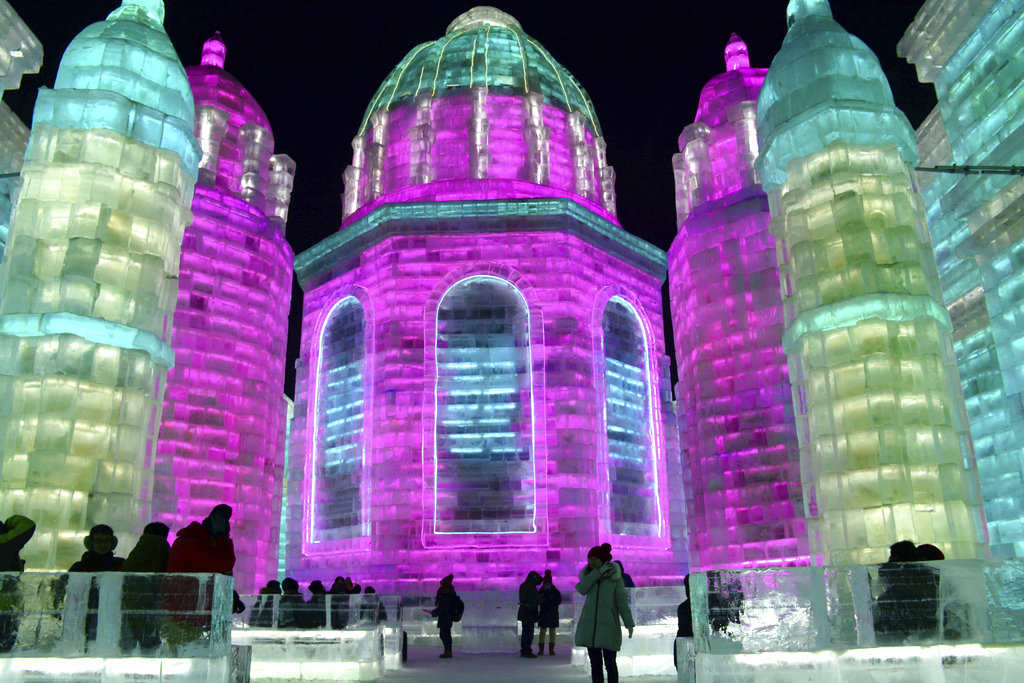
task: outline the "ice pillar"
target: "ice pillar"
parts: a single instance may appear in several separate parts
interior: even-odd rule
[[[1024,180],[1021,176],[920,173],[919,180],[926,205],[945,301],[954,325],[953,338],[975,446],[993,556],[1016,557],[1024,556],[1024,401],[1024,331],[1019,321],[1024,310],[1023,275],[1017,264],[1024,249]],[[1024,164],[1024,62],[1017,53],[1024,39],[1023,0],[979,0],[971,3],[931,0],[925,3],[897,47],[900,54],[916,65],[920,81],[934,83],[939,104],[919,130],[919,145],[925,167],[954,164],[1008,166]]]
[[[168,375],[153,497],[154,517],[176,529],[205,516],[214,505],[224,502],[233,506],[232,531],[237,558],[234,575],[239,590],[254,591],[276,575],[284,453],[285,405],[282,401],[293,254],[283,235],[295,165],[287,155],[273,155],[273,135],[265,114],[246,89],[223,68],[227,49],[218,33],[204,44],[201,64],[186,69],[198,109],[195,125],[204,156],[193,204],[194,221],[186,228],[181,252],[181,272],[172,343],[178,362]]]
[[[193,131],[194,106],[186,75],[162,26],[164,4],[159,0],[127,0],[105,20],[85,28],[65,50],[53,90],[39,91],[23,173],[23,187],[12,217],[11,236],[0,277],[4,293],[0,316],[0,513],[21,512],[37,521],[37,534],[23,555],[33,568],[64,568],[81,554],[81,538],[94,523],[107,523],[122,533],[133,534],[149,516],[155,441],[166,372],[175,357],[168,344],[177,291],[178,263],[182,232],[189,220],[199,152]]]
[[[952,344],[951,325],[942,297],[923,207],[912,172],[918,156],[912,129],[893,103],[888,83],[872,51],[833,21],[827,0],[793,0],[787,9],[789,32],[766,78],[758,102],[759,171],[770,201],[785,313],[784,348],[788,356],[801,453],[801,473],[815,559],[832,564],[884,561],[889,544],[905,538],[939,545],[948,557],[971,558],[988,553],[977,475]]]
[[[782,349],[783,317],[774,239],[769,232],[768,202],[752,167],[758,150],[755,128],[755,103],[767,69],[750,68],[746,45],[734,34],[725,50],[726,72],[713,78],[702,91],[695,122],[685,128],[679,140],[680,152],[673,157],[677,191],[678,233],[669,252],[670,296],[679,378],[676,394],[686,431],[682,439],[687,476],[687,505],[691,570],[807,563],[808,553],[799,471],[799,454],[786,359]]]

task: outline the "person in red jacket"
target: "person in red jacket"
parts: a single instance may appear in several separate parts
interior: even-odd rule
[[[170,549],[166,572],[172,574],[218,573],[231,575],[235,561],[233,543],[230,537],[230,519],[233,510],[228,504],[218,504],[202,522],[193,522],[177,532],[175,540]],[[201,603],[208,609],[213,597],[210,593],[200,602],[200,582],[192,577],[165,577],[163,588],[163,608],[170,613],[170,619],[164,623],[165,641],[175,645],[197,640],[211,627],[211,614],[196,611]]]

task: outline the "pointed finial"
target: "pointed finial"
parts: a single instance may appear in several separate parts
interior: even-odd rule
[[[725,49],[725,59],[727,72],[750,67],[750,60],[747,45],[736,33],[732,33]]]
[[[787,9],[787,27],[792,27],[795,22],[809,16],[822,16],[832,18],[832,12],[828,0],[790,0]]]
[[[226,46],[219,31],[216,31],[204,44],[202,50],[201,65],[208,66],[213,66],[222,69],[224,68],[226,55]]]
[[[134,6],[143,9],[148,15],[151,18],[162,25],[165,17],[165,9],[163,0],[122,0],[121,9]]]

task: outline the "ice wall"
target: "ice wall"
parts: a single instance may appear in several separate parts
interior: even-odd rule
[[[177,291],[178,261],[183,229],[188,224],[199,153],[192,127],[194,106],[186,75],[162,26],[163,2],[127,0],[105,20],[82,30],[65,51],[53,90],[41,90],[37,97],[20,198],[12,216],[10,239],[0,274],[0,394],[6,397],[0,408],[0,512],[19,512],[36,520],[38,532],[24,555],[31,568],[65,568],[82,553],[81,539],[94,523],[110,523],[125,541],[149,518],[155,441],[166,374],[175,356],[168,344]]]
[[[955,347],[976,451],[993,556],[1018,557],[1024,553],[1024,423],[1021,404],[1022,376],[1020,347],[1024,341],[1018,320],[1024,307],[1017,264],[1024,242],[1024,181],[1019,177],[1000,175],[973,176],[921,173],[920,178],[945,299],[953,322]],[[934,83],[940,104],[918,132],[923,166],[958,164],[1003,166],[1024,165],[1024,96],[1021,92],[1024,69],[1018,53],[1024,30],[1020,19],[1024,3],[995,1],[952,2],[948,0],[926,2],[899,44],[899,53],[916,66],[920,80]]]
[[[903,538],[938,544],[949,558],[974,558],[988,553],[977,475],[952,343],[952,331],[913,173],[917,152],[911,128],[893,103],[888,84],[873,53],[834,21],[826,0],[793,0],[788,9],[790,28],[766,78],[756,107],[761,152],[757,165],[770,200],[773,233],[783,247],[778,254],[786,327],[782,345],[788,354],[801,453],[801,470],[814,559],[829,564],[865,563],[886,559],[888,545]]]
[[[20,18],[6,0],[0,0],[0,94],[6,90],[19,88],[22,74],[38,72],[42,62],[43,50],[36,37]],[[9,108],[5,103],[0,102],[0,175],[21,172],[29,136],[28,128]],[[10,214],[21,180],[16,177],[0,178],[0,257],[2,257],[7,239]]]
[[[186,69],[196,104],[195,130],[202,152],[191,223],[183,234],[179,285],[171,345],[178,361],[168,374],[154,479],[153,516],[175,530],[203,517],[219,502],[233,506],[232,533],[238,559],[233,575],[241,590],[255,590],[277,575],[281,482],[284,460],[284,373],[293,253],[284,236],[294,163],[285,155],[273,155],[273,137],[265,114],[245,88],[223,69],[227,49],[218,32],[205,43],[200,64]]]
[[[725,49],[726,72],[713,78],[702,90],[695,121],[686,127],[679,139],[679,153],[673,156],[677,198],[678,233],[669,252],[670,297],[679,380],[676,392],[685,460],[690,566],[699,569],[807,563],[808,552],[799,469],[799,454],[786,359],[782,349],[783,319],[775,240],[768,230],[768,203],[753,166],[758,152],[754,108],[767,69],[751,68],[746,44],[734,34]]]

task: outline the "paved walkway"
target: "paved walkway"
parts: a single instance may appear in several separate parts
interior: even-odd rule
[[[402,671],[388,672],[380,681],[415,681],[426,683],[589,683],[590,677],[586,669],[570,665],[569,646],[563,646],[563,652],[554,656],[545,656],[534,659],[524,659],[515,654],[489,654],[461,655],[457,647],[453,659],[437,659],[441,648],[409,648],[408,659]],[[620,681],[634,681],[646,683],[677,683],[675,676],[651,676],[647,677],[621,677]]]

